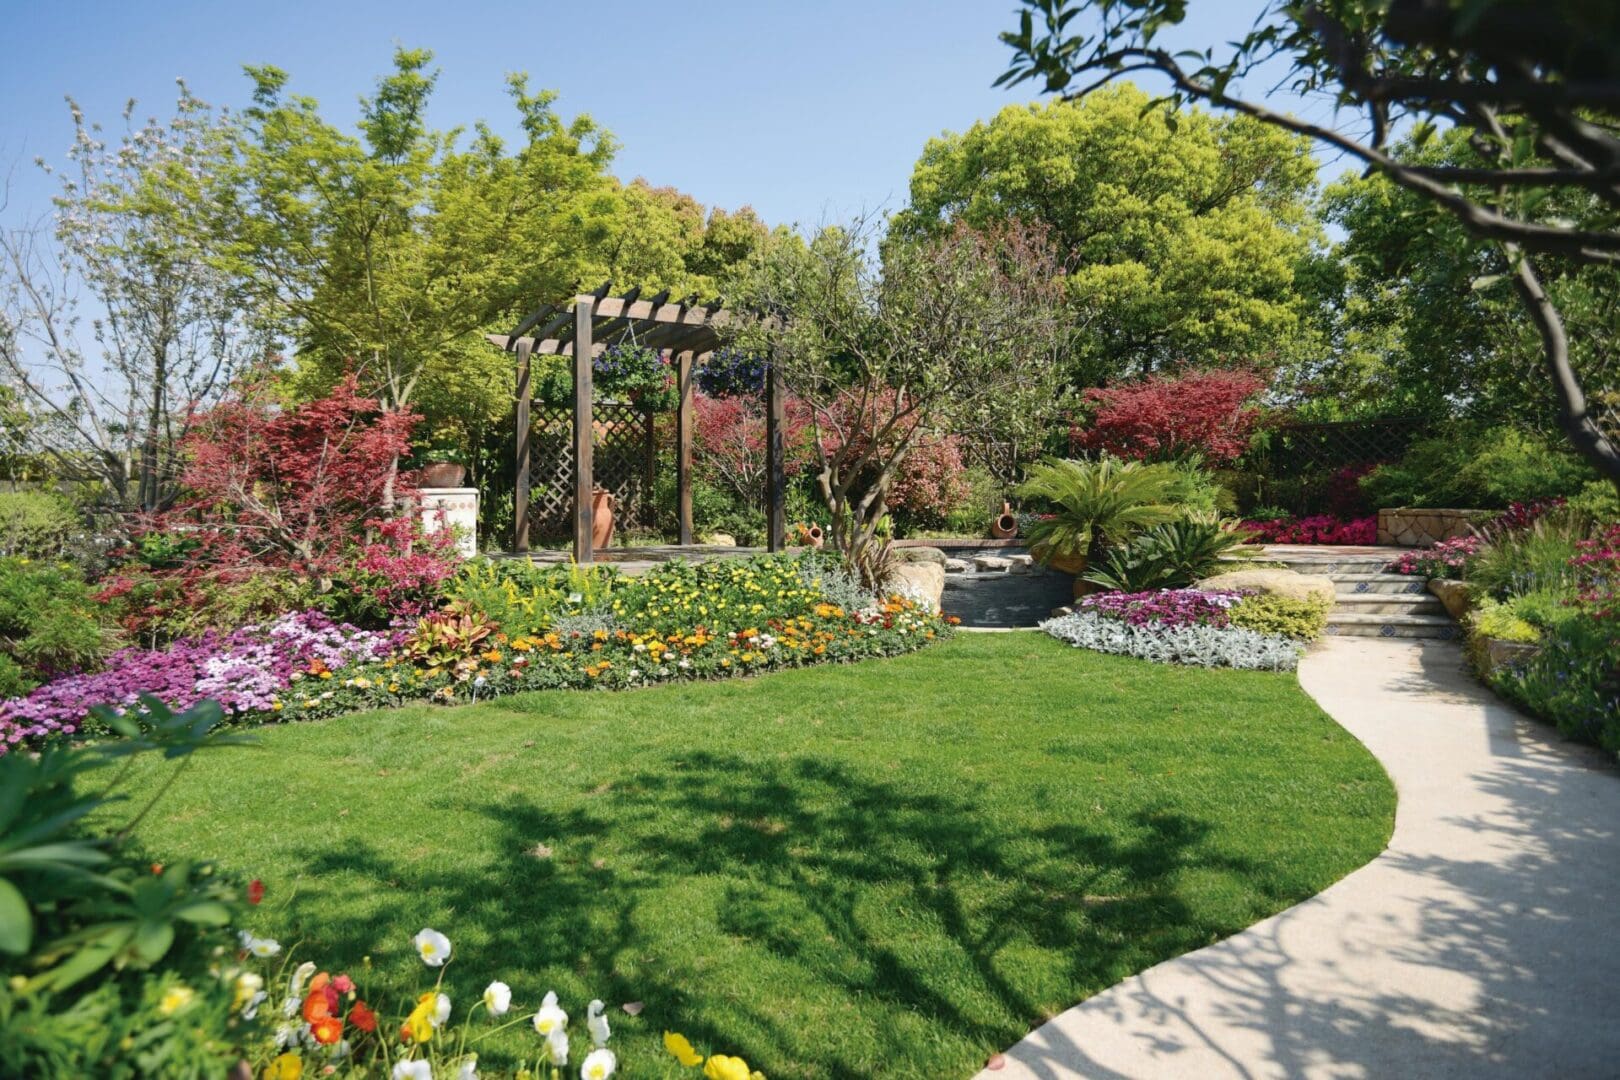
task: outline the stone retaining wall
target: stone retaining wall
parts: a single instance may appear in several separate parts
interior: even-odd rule
[[[1494,511],[1459,509],[1427,509],[1400,508],[1379,510],[1377,526],[1377,544],[1420,547],[1471,534],[1472,526],[1494,516]]]

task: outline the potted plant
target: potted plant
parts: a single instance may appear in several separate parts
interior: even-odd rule
[[[1092,461],[1049,459],[1031,468],[1018,493],[1022,498],[1050,503],[1054,512],[1033,522],[1027,533],[1032,555],[1051,568],[1076,575],[1075,596],[1082,595],[1093,588],[1081,578],[1091,560],[1100,555],[1108,545],[1121,542],[1145,529],[1177,518],[1181,511],[1171,503],[1178,477],[1172,466],[1126,462],[1106,457]]]
[[[417,460],[421,463],[420,482],[423,488],[458,488],[464,484],[467,470],[465,455],[457,447],[440,445],[428,449],[417,456]]]

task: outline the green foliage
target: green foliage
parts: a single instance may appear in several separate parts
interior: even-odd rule
[[[146,793],[113,836],[87,825],[93,814],[104,824],[137,757],[162,756],[171,780],[186,769],[196,751],[244,741],[216,732],[222,715],[217,703],[204,702],[178,715],[148,696],[141,721],[101,708],[98,720],[124,738],[96,747],[48,747],[38,755],[12,753],[0,759],[0,1056],[18,1075],[221,1076],[235,1058],[226,1023],[236,991],[220,970],[220,959],[238,946],[228,927],[238,913],[237,890],[209,864],[185,859],[161,865],[129,848],[131,835],[169,788],[167,782]],[[109,781],[101,770],[120,763]]]
[[[435,678],[444,675],[460,675],[479,668],[479,654],[493,644],[497,625],[489,615],[468,603],[460,602],[421,618],[405,642],[404,654],[426,677]]]
[[[1268,594],[1259,594],[1246,597],[1233,607],[1228,614],[1230,624],[1266,634],[1280,635],[1303,641],[1314,641],[1325,632],[1328,614],[1333,605],[1330,600],[1317,596],[1301,599]]]
[[[1042,558],[1091,558],[1108,545],[1121,543],[1145,529],[1174,520],[1182,511],[1172,503],[1186,478],[1171,465],[1128,462],[1106,457],[1092,461],[1048,459],[1032,467],[1017,492],[1024,498],[1052,505],[1055,516],[1037,521],[1029,530],[1028,540],[1032,548],[1042,551]]]
[[[1083,579],[1109,590],[1133,593],[1157,589],[1182,588],[1217,571],[1223,560],[1252,554],[1252,550],[1243,550],[1246,534],[1228,529],[1217,519],[1212,517],[1170,521],[1155,525],[1124,542],[1108,548],[1099,565],[1091,567],[1082,575]]]
[[[1207,469],[1198,458],[1169,463],[1177,474],[1169,498],[1190,517],[1224,515],[1232,514],[1237,508],[1237,500],[1230,488],[1222,483],[1220,475]]]
[[[20,695],[49,677],[96,666],[116,643],[104,620],[106,610],[93,600],[91,590],[69,565],[16,558],[0,558],[0,699]]]
[[[1575,575],[1568,562],[1579,552],[1578,543],[1596,537],[1593,522],[1582,513],[1564,508],[1547,512],[1527,527],[1508,530],[1486,530],[1487,539],[1467,562],[1465,578],[1481,592],[1500,599],[1546,589],[1573,588]]]
[[[1307,141],[1246,118],[1149,108],[1150,96],[1126,84],[1095,93],[1083,101],[1010,106],[964,133],[930,139],[912,174],[909,207],[895,216],[899,235],[927,235],[958,219],[977,227],[1014,219],[1041,224],[1071,261],[1064,286],[1079,330],[1069,370],[1073,383],[1083,387],[1178,362],[1209,363],[1233,356],[1290,359],[1308,346],[1307,307],[1296,289],[1295,273],[1319,235],[1309,208],[1316,167]]]
[[[1585,484],[1580,491],[1567,501],[1567,509],[1584,514],[1601,523],[1611,523],[1620,522],[1620,492],[1613,483],[1601,480],[1593,480]]]
[[[19,556],[36,559],[57,557],[62,553],[69,539],[80,526],[77,515],[64,499],[47,491],[0,492],[0,556]]]
[[[600,609],[608,603],[622,579],[611,565],[540,567],[526,560],[501,560],[477,559],[464,564],[446,590],[446,597],[453,603],[462,604],[486,614],[500,631],[512,637],[538,635],[552,628],[554,618]]]
[[[1506,666],[1494,675],[1493,682],[1506,696],[1538,715],[1553,721],[1565,735],[1604,747],[1611,752],[1620,753],[1620,641],[1613,618],[1568,618],[1540,637],[1540,648],[1532,658]]]
[[[1379,466],[1360,481],[1363,490],[1377,507],[1436,507],[1502,509],[1512,503],[1577,493],[1592,476],[1592,470],[1571,452],[1536,433],[1506,425],[1480,429],[1458,425],[1438,435],[1415,442],[1398,463]]]

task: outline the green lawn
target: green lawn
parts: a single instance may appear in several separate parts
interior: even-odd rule
[[[624,693],[541,692],[458,709],[416,707],[262,731],[260,747],[201,756],[180,779],[144,836],[153,853],[212,857],[270,887],[256,926],[336,971],[374,958],[370,998],[399,1009],[375,988],[387,976],[403,994],[423,975],[408,939],[425,924],[449,934],[457,952],[445,981],[459,1012],[496,976],[513,985],[516,1011],[554,987],[575,1017],[593,995],[608,1000],[626,1075],[685,1075],[657,1044],[664,1027],[685,1031],[702,1050],[739,1053],[771,1077],[965,1077],[1044,1018],[1146,966],[1226,936],[1319,890],[1376,855],[1391,832],[1395,793],[1379,765],[1284,675],[1176,668],[1074,650],[1038,634],[968,635],[906,658]],[[539,1049],[526,1025],[479,1046],[486,1067]],[[615,1006],[646,1002],[635,1020]]]

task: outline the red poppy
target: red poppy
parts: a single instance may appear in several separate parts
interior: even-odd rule
[[[363,1001],[356,1001],[348,1013],[348,1022],[358,1029],[365,1032],[374,1032],[377,1027],[377,1018],[375,1012],[369,1009]]]
[[[259,905],[264,897],[265,889],[263,882],[259,879],[253,879],[248,886],[247,891],[247,900],[252,905]]]
[[[310,981],[308,992],[303,1004],[303,1018],[314,1026],[320,1020],[336,1018],[339,1006],[338,994],[328,973],[322,971]]]
[[[354,991],[355,985],[350,977],[344,972],[333,979],[331,984],[338,994],[346,994]]]
[[[343,1031],[343,1020],[337,1017],[328,1017],[319,1018],[311,1023],[311,1032],[316,1041],[324,1045],[333,1045],[341,1039]]]

